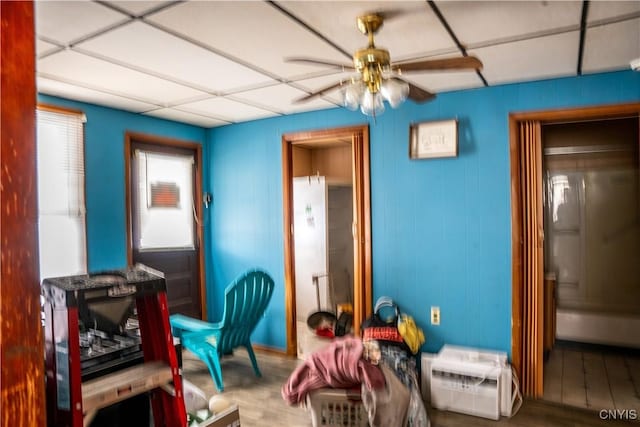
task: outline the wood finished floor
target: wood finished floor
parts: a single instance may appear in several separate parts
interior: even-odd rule
[[[600,350],[584,350],[569,348],[556,347],[550,354],[544,368],[544,399],[550,401],[593,410],[599,410],[603,408],[628,409],[634,409],[640,413],[640,356],[629,354],[609,352]]]
[[[282,385],[296,366],[302,362],[295,359],[258,351],[256,356],[263,375],[261,379],[254,375],[247,353],[243,350],[237,350],[233,356],[227,357],[222,362],[225,390],[222,394],[239,405],[241,423],[242,427],[272,427],[279,426],[302,427],[311,426],[310,414],[303,408],[288,406],[281,397],[280,390]],[[428,408],[432,426],[437,427],[487,427],[491,426],[536,427],[558,426],[562,427],[629,426],[639,426],[640,422],[601,420],[597,411],[565,406],[540,400],[526,400],[518,413],[510,419],[504,418],[496,421]],[[198,358],[188,351],[183,351],[183,376],[204,391],[207,396],[216,394],[213,382],[206,367]]]

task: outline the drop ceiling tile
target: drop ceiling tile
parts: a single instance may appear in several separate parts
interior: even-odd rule
[[[276,110],[286,114],[291,113],[324,109],[336,107],[335,105],[320,98],[316,98],[302,103],[294,103],[295,99],[305,96],[308,93],[285,84],[257,89],[234,94],[234,99],[238,99],[259,105],[262,104],[270,107],[270,109]]]
[[[35,14],[36,34],[63,45],[67,45],[74,41],[119,23],[126,21],[128,17],[96,2],[82,1],[35,1]]]
[[[124,10],[128,13],[134,16],[139,16],[143,15],[148,12],[164,5],[171,3],[171,1],[161,1],[157,0],[151,1],[133,0],[135,1],[110,1],[106,2]]]
[[[66,81],[74,81],[93,88],[109,92],[118,95],[123,95],[145,101],[162,105],[175,103],[201,96],[206,96],[203,92],[114,64],[72,51],[65,51],[48,56],[38,61],[37,66],[38,72],[59,78]]]
[[[300,76],[294,80],[289,81],[304,86],[309,89],[315,89],[319,86],[326,86],[332,83],[338,82],[342,80],[349,80],[353,76],[358,76],[358,73],[354,71],[341,71],[336,69],[335,71],[330,71],[319,74],[309,74],[304,76]]]
[[[548,78],[572,75],[576,75],[579,37],[579,31],[502,44],[468,51],[481,59],[484,65],[482,72],[489,84],[493,84],[544,79]]]
[[[148,111],[145,115],[181,122],[203,127],[207,128],[220,126],[229,124],[229,122],[197,114],[190,113],[172,108],[163,108],[151,111]]]
[[[349,82],[351,77],[355,73],[334,73],[334,74],[298,80],[297,79],[293,84],[309,92],[313,92],[339,82]],[[338,88],[322,96],[322,98],[341,106],[342,104],[342,96],[339,88]]]
[[[587,28],[584,47],[583,68],[584,72],[590,72],[607,71],[619,69],[629,69],[631,59],[640,58],[640,18],[638,19],[625,21],[613,24],[604,25]]]
[[[210,116],[214,116],[230,122],[240,122],[269,117],[279,115],[277,113],[249,105],[226,98],[222,97],[217,97],[184,104],[176,107],[183,111]]]
[[[61,48],[56,45],[39,39],[36,39],[36,53],[38,57],[59,49]]]
[[[369,12],[380,11],[394,11],[400,14],[385,20],[375,37],[376,45],[388,49],[393,60],[404,59],[444,50],[456,50],[455,44],[427,3],[423,1],[382,1],[374,2],[352,1],[286,1],[277,3],[351,53],[367,45],[367,38],[357,29],[357,17]]]
[[[37,91],[44,94],[61,97],[94,104],[138,113],[152,109],[157,108],[155,105],[103,92],[42,77],[37,77]]]
[[[437,5],[462,44],[469,47],[477,47],[489,41],[495,41],[517,37],[529,34],[544,33],[560,28],[578,30],[580,22],[582,2],[575,1],[438,1]]]
[[[89,51],[115,60],[134,65],[144,70],[150,70],[157,74],[167,76],[176,81],[189,83],[208,91],[225,92],[236,88],[268,84],[277,82],[265,75],[209,51],[203,48],[141,22],[134,22],[77,45],[78,49]]]
[[[435,93],[481,87],[484,85],[482,81],[474,71],[458,72],[418,73],[414,73],[403,75],[408,81],[428,91]]]
[[[635,0],[633,1],[593,1],[589,3],[589,6],[587,20],[588,23],[605,19],[608,19],[616,17],[640,12],[640,1]]]
[[[318,67],[283,62],[283,58],[291,56],[309,56],[310,52],[317,57],[339,61],[350,61],[344,55],[266,2],[202,2],[196,1],[183,3],[151,15],[148,20],[197,40],[247,63],[281,77],[288,78],[298,75],[318,71]]]

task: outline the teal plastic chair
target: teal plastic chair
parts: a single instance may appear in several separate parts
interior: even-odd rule
[[[178,314],[169,316],[173,335],[180,338],[182,346],[197,355],[207,366],[218,391],[224,390],[220,359],[222,355],[229,354],[237,347],[244,346],[248,353],[256,376],[261,377],[261,373],[259,369],[251,343],[250,337],[268,305],[274,289],[274,281],[266,272],[257,269],[246,272],[226,288],[222,320],[216,324]]]

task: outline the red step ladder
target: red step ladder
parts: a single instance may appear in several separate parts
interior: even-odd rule
[[[88,427],[100,409],[144,393],[149,393],[155,427],[184,427],[187,423],[180,372],[169,321],[165,281],[162,273],[142,265],[137,265],[126,269],[99,274],[45,279],[42,286],[45,303],[45,352],[48,425],[58,427]],[[84,310],[90,302],[113,302],[117,298],[134,298],[137,309],[144,363],[122,369],[82,382],[79,326],[79,310]]]

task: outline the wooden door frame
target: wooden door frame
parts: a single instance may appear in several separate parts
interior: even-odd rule
[[[372,313],[371,221],[370,192],[369,130],[367,125],[317,130],[286,134],[282,136],[283,185],[284,238],[286,332],[286,355],[295,356],[297,352],[297,338],[295,276],[295,270],[293,232],[293,147],[320,140],[351,139],[353,185],[355,194],[354,201],[356,216],[354,220],[354,229],[359,243],[357,253],[354,253],[354,332],[358,335],[361,322]]]
[[[513,113],[509,115],[509,127],[511,174],[512,258],[512,364],[517,374],[521,377],[523,356],[522,351],[523,336],[534,334],[529,330],[524,331],[523,312],[524,276],[523,248],[526,243],[523,236],[523,219],[522,215],[523,197],[520,179],[523,159],[518,129],[521,122],[528,121],[536,121],[543,125],[562,122],[596,120],[640,115],[640,103],[622,104],[585,107],[569,109],[546,110],[540,111]],[[534,359],[536,373],[542,377],[543,359],[541,355],[528,355]],[[537,207],[542,208],[542,198],[536,201]],[[539,145],[536,149],[541,151],[537,154],[541,155],[543,149]],[[527,389],[524,383],[520,389]],[[540,276],[545,272],[540,271]]]
[[[196,169],[195,173],[194,204],[197,218],[202,221],[202,215],[203,211],[200,196],[202,193],[202,145],[196,142],[176,139],[141,133],[136,132],[126,131],[124,148],[125,166],[126,221],[127,237],[126,243],[127,247],[127,259],[128,265],[132,265],[133,261],[133,236],[131,212],[132,203],[130,170],[131,166],[130,161],[131,146],[134,142],[138,142],[150,145],[155,145],[159,147],[169,147],[190,149],[195,151],[196,155],[195,163]],[[202,226],[196,226],[196,237],[198,244],[198,260],[199,274],[198,279],[199,283],[201,318],[206,320],[206,298],[205,277],[204,246],[203,230]]]
[[[2,257],[0,269],[0,358],[2,365],[0,372],[0,423],[4,426],[44,426],[46,421],[46,407],[50,402],[45,395],[44,341],[40,313],[40,287],[38,261],[38,227],[36,137],[36,110],[34,5],[32,1],[4,2],[0,2],[0,55],[2,62],[0,73],[0,85],[2,92],[0,99],[1,146],[0,157],[0,241]]]

